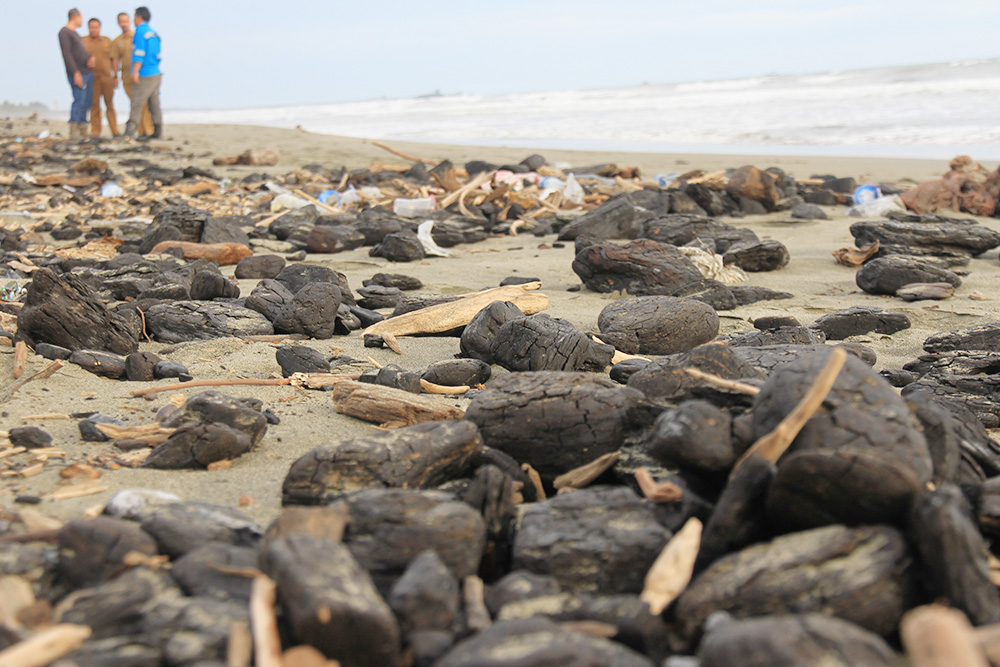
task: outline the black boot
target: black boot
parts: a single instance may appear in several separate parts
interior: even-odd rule
[[[162,138],[162,124],[154,124],[154,128],[153,132],[149,137],[153,139],[158,139]]]
[[[128,121],[123,134],[126,138],[130,138],[134,139],[137,133],[136,124],[131,121]]]

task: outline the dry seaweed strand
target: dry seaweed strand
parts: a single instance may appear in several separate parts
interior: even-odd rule
[[[826,363],[804,396],[795,407],[772,431],[755,442],[737,461],[733,468],[734,472],[746,458],[755,453],[772,462],[776,462],[792,443],[797,435],[826,399],[846,361],[847,353],[843,348],[834,347]]]

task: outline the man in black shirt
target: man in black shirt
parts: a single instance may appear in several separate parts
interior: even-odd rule
[[[68,23],[59,32],[59,40],[67,75],[73,94],[73,100],[70,116],[70,140],[85,140],[87,136],[87,114],[92,104],[93,82],[92,68],[96,59],[88,52],[77,31],[82,24],[82,15],[78,9],[74,8],[68,11]]]

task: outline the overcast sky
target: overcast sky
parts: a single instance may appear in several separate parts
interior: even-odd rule
[[[883,0],[824,2],[748,2],[744,0],[494,0],[490,2],[389,0],[349,3],[314,0],[243,0],[239,2],[173,0],[147,5],[163,42],[163,104],[168,108],[229,108],[326,103],[442,93],[493,94],[632,85],[925,63],[1000,56],[1000,3],[995,0]],[[66,110],[71,96],[55,37],[71,4],[46,0],[0,0],[3,37],[0,41],[0,101],[39,102]],[[79,0],[83,18],[100,17],[107,37],[117,36],[116,14],[136,7],[109,0]]]

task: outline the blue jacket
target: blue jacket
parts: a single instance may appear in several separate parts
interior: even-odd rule
[[[161,57],[161,48],[160,37],[156,31],[150,27],[148,23],[144,23],[136,27],[133,40],[132,63],[142,63],[139,72],[139,77],[147,77],[161,74],[159,67]]]

